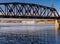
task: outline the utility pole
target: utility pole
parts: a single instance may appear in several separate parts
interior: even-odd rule
[[[51,5],[52,8],[54,8],[54,0],[52,0]]]

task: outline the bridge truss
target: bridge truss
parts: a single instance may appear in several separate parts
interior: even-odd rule
[[[53,19],[60,19],[60,16],[55,8],[44,6],[36,4],[25,3],[13,2],[9,3],[11,2],[7,3],[0,3],[0,18],[40,18]]]

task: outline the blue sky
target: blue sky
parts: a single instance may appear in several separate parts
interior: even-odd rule
[[[59,13],[60,11],[60,0],[0,0],[0,2],[21,2],[30,3],[41,4],[39,5],[50,6],[50,8],[53,2],[55,8],[56,8]]]

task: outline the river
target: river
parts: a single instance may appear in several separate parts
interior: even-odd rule
[[[10,24],[6,23],[8,24],[0,24],[0,44],[59,44],[60,42],[60,31],[56,31],[55,26],[55,24],[17,24],[19,23],[14,24]]]

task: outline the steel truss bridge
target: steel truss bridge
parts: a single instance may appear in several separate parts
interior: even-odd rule
[[[51,7],[44,6],[37,4],[24,3],[16,2],[9,2],[7,3],[0,3],[0,18],[32,18],[45,19],[60,19],[60,16],[56,9]]]

